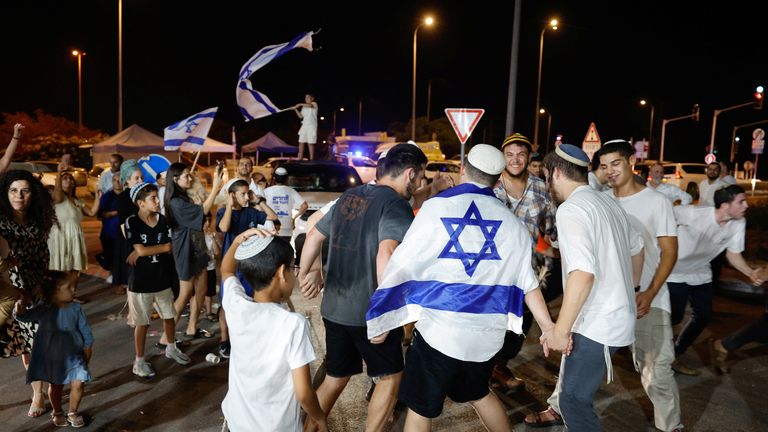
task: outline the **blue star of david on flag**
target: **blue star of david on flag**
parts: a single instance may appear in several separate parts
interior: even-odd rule
[[[460,218],[440,218],[450,237],[448,242],[437,258],[458,259],[463,263],[467,275],[471,278],[479,263],[483,260],[501,260],[494,239],[499,228],[502,222],[501,220],[491,220],[483,219],[474,201],[472,201],[464,216]],[[477,226],[480,230],[484,238],[484,243],[478,252],[466,252],[462,246],[459,239],[462,233],[467,226]]]

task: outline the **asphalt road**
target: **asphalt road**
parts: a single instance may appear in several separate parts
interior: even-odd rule
[[[81,410],[87,421],[86,431],[220,431],[223,418],[219,406],[226,392],[227,363],[211,364],[204,361],[206,354],[216,350],[217,340],[197,340],[186,350],[193,360],[189,366],[180,366],[160,355],[156,349],[147,349],[158,376],[147,381],[131,374],[133,356],[132,331],[125,323],[124,296],[115,295],[102,279],[107,274],[93,265],[82,279],[79,294],[90,301],[84,307],[96,339],[91,367],[93,381],[87,384]],[[758,318],[763,310],[760,302],[735,298],[716,297],[714,321],[685,357],[690,364],[703,367],[701,377],[678,376],[686,431],[753,431],[768,430],[768,406],[765,402],[765,394],[768,389],[768,347],[750,344],[732,357],[730,375],[718,376],[711,370],[707,339],[722,336]],[[652,431],[652,407],[642,389],[638,374],[633,370],[629,353],[623,350],[614,357],[615,382],[600,387],[595,404],[606,431]],[[525,413],[542,408],[554,385],[560,357],[544,358],[538,345],[535,326],[529,341],[511,366],[527,384],[527,390],[503,398],[516,431],[528,430],[522,423]],[[0,365],[0,431],[54,431],[48,415],[34,419],[26,417],[31,394],[19,359],[2,359]],[[370,381],[362,375],[353,379],[329,417],[332,431],[362,431],[365,415],[364,397]],[[434,431],[484,431],[471,407],[446,401],[443,415],[434,422]],[[292,298],[297,310],[309,316],[313,330],[313,340],[319,358],[324,353],[323,330],[319,315],[319,300],[305,301],[295,293]],[[98,250],[98,222],[88,219],[85,224],[86,237],[91,255]],[[159,339],[160,322],[155,320],[150,328],[148,347]],[[218,333],[218,325],[204,320],[200,325]],[[727,270],[723,276],[731,283],[743,283]],[[401,431],[403,418],[399,415],[390,430]],[[561,427],[540,430],[560,431]]]

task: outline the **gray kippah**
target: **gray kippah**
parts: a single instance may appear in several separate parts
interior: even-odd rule
[[[255,256],[261,252],[273,241],[274,237],[272,236],[262,237],[255,235],[245,240],[236,250],[234,257],[237,260],[243,260]]]

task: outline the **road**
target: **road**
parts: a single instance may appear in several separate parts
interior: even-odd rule
[[[124,322],[124,296],[115,295],[102,280],[106,273],[93,265],[81,280],[80,295],[90,301],[83,306],[96,337],[91,368],[93,381],[87,384],[81,410],[87,421],[86,431],[219,431],[223,420],[220,405],[227,388],[227,363],[213,364],[204,362],[205,355],[216,350],[217,340],[197,340],[186,350],[193,360],[190,366],[182,367],[160,355],[156,349],[148,349],[158,376],[149,380],[140,379],[130,372],[133,359],[132,331]],[[731,375],[717,376],[711,371],[707,339],[724,335],[759,317],[763,310],[760,304],[735,298],[716,297],[714,322],[685,357],[694,366],[706,366],[699,377],[678,376],[686,431],[749,431],[768,430],[768,408],[764,396],[768,387],[768,350],[765,346],[749,345],[733,357]],[[607,431],[651,431],[652,409],[641,387],[638,374],[632,368],[630,355],[625,349],[614,357],[615,382],[601,387],[595,405]],[[553,388],[559,363],[557,354],[545,360],[538,345],[532,342],[538,338],[535,326],[520,356],[510,364],[527,385],[527,390],[503,398],[516,431],[529,430],[521,423],[526,413],[540,409]],[[19,359],[0,359],[0,422],[2,431],[53,431],[48,415],[35,419],[26,416],[31,394]],[[370,386],[367,378],[359,376],[352,379],[330,416],[331,431],[362,431],[365,417],[364,396]],[[442,416],[434,422],[434,430],[468,432],[484,430],[470,406],[447,401]],[[313,330],[313,341],[319,358],[324,353],[323,330],[319,314],[319,300],[306,301],[294,292],[292,298],[297,310],[310,317]],[[98,251],[98,222],[87,219],[84,225],[92,262],[93,252]],[[148,347],[159,339],[160,322],[154,321],[150,329]],[[724,277],[731,283],[744,283],[741,279],[726,271]],[[218,325],[202,320],[201,326],[217,333]],[[403,419],[400,414],[390,430],[401,431]],[[557,427],[543,430],[560,431]]]

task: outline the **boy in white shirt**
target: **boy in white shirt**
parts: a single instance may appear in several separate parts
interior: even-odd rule
[[[320,406],[310,380],[309,363],[316,359],[309,337],[309,330],[306,318],[300,314],[287,311],[280,303],[289,297],[295,284],[292,247],[286,242],[259,229],[249,229],[236,237],[220,266],[226,294],[223,299],[228,321],[231,352],[227,395],[222,403],[222,410],[230,431],[302,431],[299,404],[305,410],[321,431],[327,431],[326,416]],[[236,275],[238,269],[254,290],[253,298],[247,297]]]

